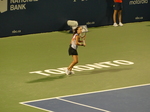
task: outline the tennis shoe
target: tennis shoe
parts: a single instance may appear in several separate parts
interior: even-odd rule
[[[113,26],[116,27],[119,25],[116,23],[114,23]]]
[[[70,71],[70,75],[72,74],[76,74],[75,73],[74,71]]]
[[[123,25],[120,21],[119,26],[123,26]]]
[[[70,75],[70,73],[71,73],[68,69],[67,67],[65,71],[66,75]]]

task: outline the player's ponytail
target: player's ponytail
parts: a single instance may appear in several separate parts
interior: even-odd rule
[[[80,26],[79,26],[73,30],[73,35],[77,33],[78,28],[80,28]]]

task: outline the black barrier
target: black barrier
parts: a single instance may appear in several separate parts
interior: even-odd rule
[[[64,30],[69,29],[69,26],[67,26],[67,20],[74,20],[78,21],[79,25],[86,25],[89,27],[91,27],[109,25],[113,24],[112,18],[113,12],[113,0],[58,0],[5,0],[1,0],[0,3],[0,37],[2,37],[20,35],[36,33],[47,32]],[[123,21],[124,23],[133,22],[145,21],[150,20],[150,5],[149,0],[123,0],[123,7],[124,5],[123,14]]]
[[[150,2],[149,2],[150,0],[124,0],[123,5],[124,5],[123,16],[123,21],[124,23],[133,22],[137,22],[146,21],[150,20]]]

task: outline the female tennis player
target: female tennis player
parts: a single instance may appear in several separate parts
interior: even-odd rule
[[[114,22],[113,26],[117,27],[118,25],[116,21],[116,17],[118,13],[119,25],[119,26],[123,26],[122,21],[122,8],[123,10],[122,2],[124,1],[120,0],[114,0],[114,7],[113,20]]]
[[[85,41],[85,37],[84,36],[84,41],[82,44],[80,41],[80,37],[81,39],[80,35],[82,32],[82,27],[77,27],[74,31],[73,36],[71,40],[70,45],[68,51],[69,55],[72,55],[73,60],[66,70],[66,75],[74,74],[74,72],[72,70],[73,66],[77,64],[78,62],[78,54],[77,50],[78,46],[85,46],[86,45]]]

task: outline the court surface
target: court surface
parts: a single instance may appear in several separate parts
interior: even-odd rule
[[[68,49],[72,34],[62,31],[42,33],[27,35],[0,38],[0,104],[0,112],[42,112],[50,110],[56,112],[107,112],[107,111],[114,112],[148,112],[150,109],[150,85],[150,33],[150,21],[144,21],[146,22],[127,23],[122,27],[105,26],[89,28],[86,39],[86,47],[78,47],[79,58],[79,62],[74,68],[75,74],[70,76],[65,76],[64,69],[72,62],[72,57],[68,55]]]

